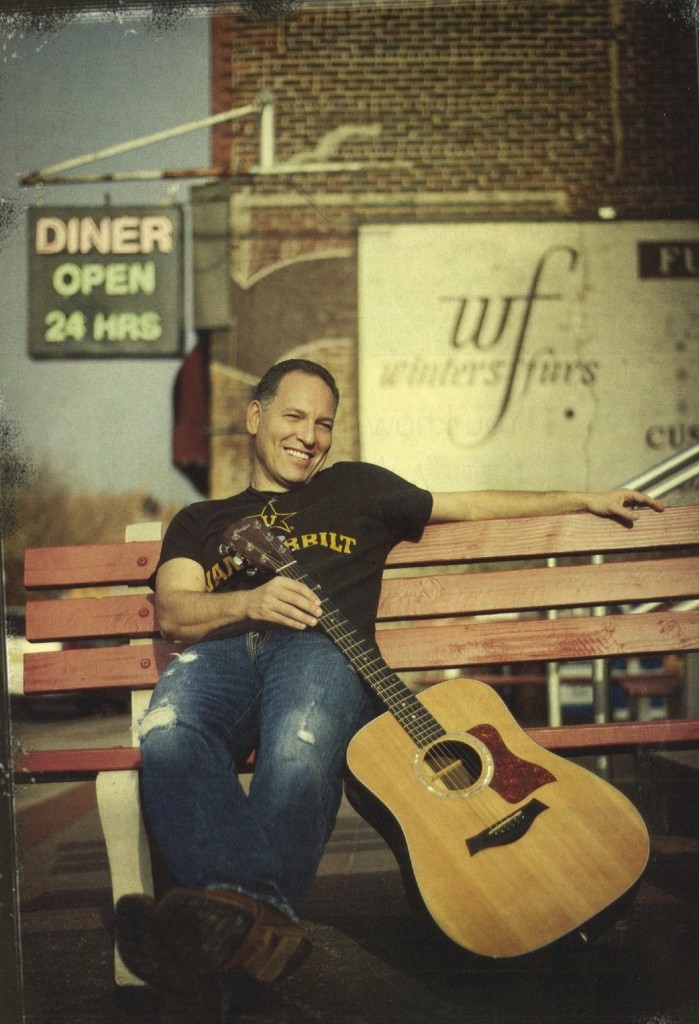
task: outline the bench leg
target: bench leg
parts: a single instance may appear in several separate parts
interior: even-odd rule
[[[123,894],[137,892],[153,895],[153,877],[148,840],[140,808],[139,775],[138,771],[110,771],[98,773],[96,780],[97,802],[108,855],[114,904]],[[115,981],[118,986],[144,985],[142,981],[127,969],[115,947],[114,958]]]

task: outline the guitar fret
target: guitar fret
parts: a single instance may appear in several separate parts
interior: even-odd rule
[[[337,644],[356,670],[368,683],[418,746],[423,746],[444,734],[444,730],[392,670],[388,667],[378,651],[350,627],[340,612],[321,594],[323,614],[320,620],[321,627]],[[294,577],[308,583],[308,578],[294,568]],[[315,592],[320,592],[316,585]]]
[[[366,682],[417,745],[422,747],[444,735],[445,731],[437,721],[384,660],[376,647],[361,636],[336,606],[331,603],[316,583],[302,571],[284,547],[277,547],[280,543],[274,535],[254,521],[227,532],[226,539],[234,546],[248,530],[262,535],[267,544],[261,549],[249,540],[244,540],[246,553],[254,552],[257,557],[251,561],[266,568],[270,567],[278,574],[304,583],[318,595],[321,601],[322,614],[318,625],[336,644],[356,671]]]

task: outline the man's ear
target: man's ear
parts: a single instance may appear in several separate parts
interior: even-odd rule
[[[254,400],[250,402],[247,410],[246,425],[248,433],[252,436],[256,436],[258,428],[261,409],[259,401]]]

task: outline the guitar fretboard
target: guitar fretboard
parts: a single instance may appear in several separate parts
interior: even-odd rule
[[[361,635],[337,607],[324,594],[319,586],[297,567],[297,563],[292,561],[276,567],[277,573],[304,583],[316,593],[321,601],[322,609],[319,625],[343,653],[357,673],[364,679],[418,747],[423,747],[445,735],[445,730],[383,659],[378,649]]]

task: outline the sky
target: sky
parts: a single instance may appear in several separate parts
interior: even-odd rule
[[[123,14],[83,12],[56,29],[23,31],[7,15],[0,18],[0,384],[0,415],[18,428],[22,450],[36,467],[46,463],[77,493],[114,493],[145,490],[163,504],[184,504],[201,496],[171,461],[172,392],[180,358],[37,360],[28,356],[27,315],[28,310],[26,212],[31,206],[102,205],[108,193],[113,204],[188,203],[190,183],[157,182],[25,187],[18,180],[29,172],[126,141],[209,116],[209,18],[190,9],[184,15],[157,20],[151,12],[128,8]],[[203,168],[210,165],[209,132],[206,128],[78,168],[72,173],[100,173],[149,169]],[[185,348],[189,351],[195,340],[190,326],[186,329]]]

